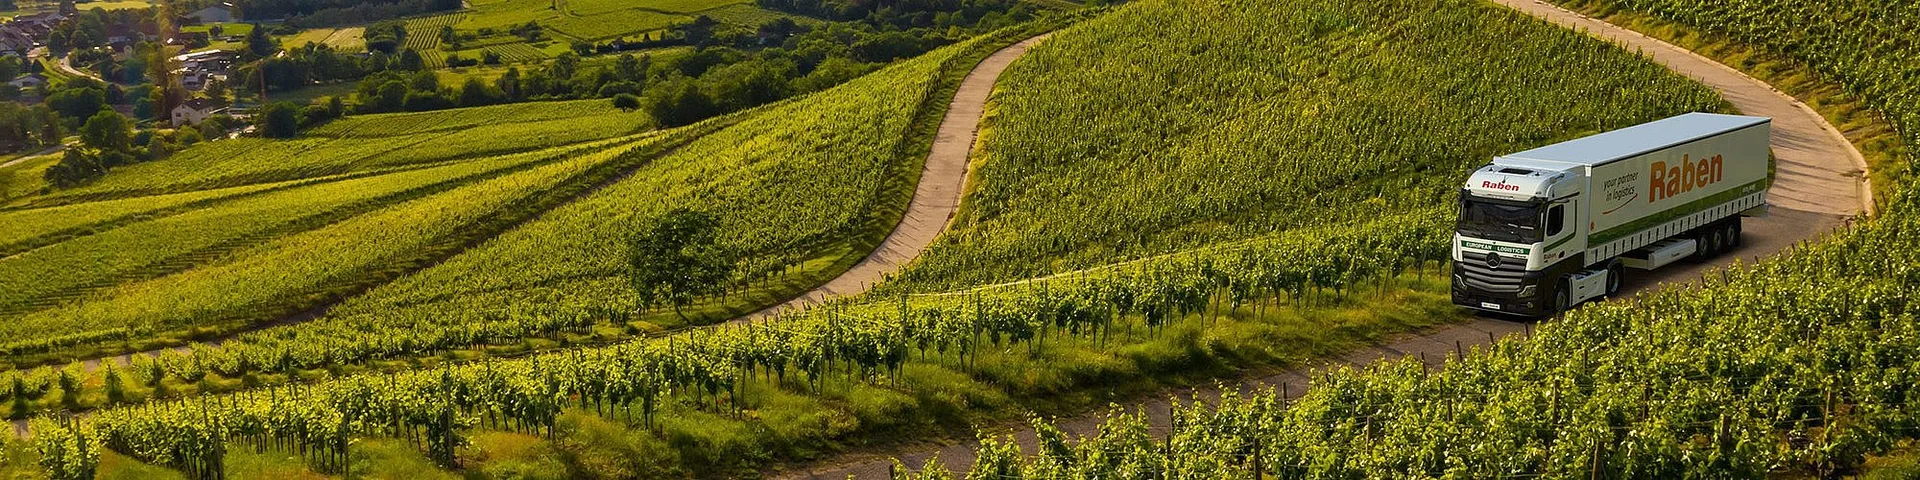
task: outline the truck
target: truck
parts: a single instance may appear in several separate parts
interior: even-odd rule
[[[1532,317],[1552,315],[1582,303],[1617,293],[1626,267],[1650,271],[1686,258],[1707,259],[1741,244],[1741,218],[1766,214],[1766,193],[1771,183],[1770,118],[1706,113],[1686,114],[1502,156],[1471,174],[1459,196],[1459,213],[1451,253],[1453,302],[1471,309]]]

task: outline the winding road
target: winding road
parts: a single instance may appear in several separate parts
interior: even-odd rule
[[[907,212],[879,246],[847,271],[823,284],[791,300],[733,320],[743,322],[767,317],[808,305],[819,304],[837,297],[861,293],[907,264],[928,248],[949,223],[959,208],[965,187],[971,153],[995,83],[1008,66],[1051,34],[1044,34],[1021,41],[990,54],[964,77],[948,107],[935,136]]]
[[[1855,215],[1873,211],[1862,156],[1839,132],[1809,107],[1763,82],[1677,46],[1546,3],[1533,0],[1489,0],[1493,3],[1645,53],[1654,61],[1716,90],[1744,114],[1773,117],[1771,145],[1777,160],[1777,178],[1769,193],[1772,210],[1767,217],[1747,219],[1741,248],[1707,262],[1671,266],[1655,272],[1632,271],[1622,283],[1627,294],[1664,283],[1690,282],[1708,269],[1774,254],[1794,244],[1826,235]],[[1384,359],[1415,357],[1436,366],[1450,354],[1530,331],[1530,325],[1496,318],[1476,318],[1471,321],[1401,336],[1383,343],[1277,373],[1231,380],[1228,387],[1245,391],[1280,387],[1294,396],[1303,394],[1312,370],[1341,365],[1362,366]],[[818,479],[887,479],[894,457],[915,468],[936,457],[950,470],[964,472],[973,462],[978,445],[973,439],[931,439],[914,443],[841,455],[807,467],[769,473],[771,477]],[[955,120],[955,112],[983,110],[987,94],[999,72],[1038,39],[999,52],[969,75],[940,132],[947,149],[958,148],[947,135]],[[1158,392],[1124,406],[1129,411],[1146,411],[1155,430],[1169,427],[1170,398],[1216,400],[1222,391],[1212,387]],[[893,237],[868,260],[884,254],[885,272],[918,254],[919,249],[891,250],[909,245],[923,248],[935,235],[914,232],[927,238],[919,243],[895,242]],[[1093,434],[1107,413],[1102,410],[1055,421],[1062,430],[1073,435]],[[1035,451],[1035,435],[1025,424],[1011,423],[985,429],[1013,436],[1025,451]],[[929,157],[929,176],[923,179],[908,218],[919,209],[928,184],[944,180],[933,177],[934,157]],[[825,297],[851,291],[853,284],[836,281],[815,290]],[[874,275],[855,280],[863,285],[881,277]],[[937,142],[934,155],[941,156],[942,146]],[[953,155],[964,159],[965,151]]]

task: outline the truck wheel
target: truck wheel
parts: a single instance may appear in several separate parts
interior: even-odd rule
[[[1723,229],[1726,238],[1724,242],[1726,250],[1732,250],[1738,247],[1741,243],[1741,231],[1739,222],[1737,219],[1728,223]]]
[[[1556,314],[1563,313],[1569,310],[1572,306],[1570,302],[1570,294],[1569,290],[1563,282],[1556,290],[1554,298],[1553,310],[1552,314]]]
[[[1616,295],[1619,291],[1621,283],[1621,275],[1625,272],[1622,264],[1618,262],[1614,262],[1607,267],[1607,272],[1608,277],[1606,287],[1606,294],[1610,297]]]

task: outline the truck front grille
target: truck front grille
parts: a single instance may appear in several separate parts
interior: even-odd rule
[[[1488,267],[1485,262],[1485,254],[1462,252],[1462,261],[1455,263],[1456,272],[1462,277],[1466,285],[1476,290],[1491,293],[1516,293],[1520,291],[1525,273],[1524,264],[1518,263],[1515,258],[1510,257],[1498,268]]]

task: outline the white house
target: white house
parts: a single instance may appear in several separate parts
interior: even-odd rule
[[[208,99],[202,98],[194,98],[174,108],[171,113],[171,122],[176,127],[197,124],[212,116],[227,110]]]
[[[222,3],[213,5],[189,13],[185,16],[196,19],[199,23],[226,23],[235,21],[234,8],[233,3]]]

